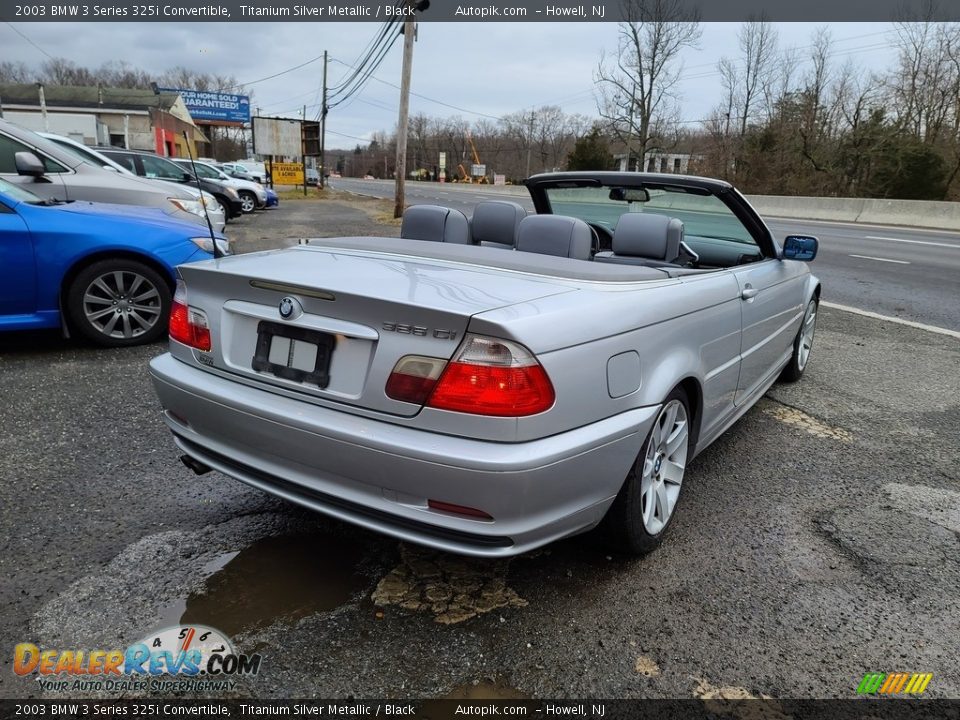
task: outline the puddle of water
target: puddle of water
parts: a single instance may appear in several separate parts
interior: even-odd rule
[[[291,621],[319,612],[332,610],[348,602],[354,594],[366,586],[368,580],[356,570],[362,557],[353,545],[338,545],[335,537],[326,536],[297,535],[262,538],[242,550],[221,554],[202,568],[202,572],[206,577],[204,588],[169,606],[163,613],[163,621],[168,625],[195,623],[209,625],[229,635],[267,626],[279,621]]]
[[[510,686],[497,682],[484,681],[476,684],[470,683],[456,688],[441,699],[464,700],[500,700],[529,699],[529,696]]]

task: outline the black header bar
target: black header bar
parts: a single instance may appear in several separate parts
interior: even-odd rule
[[[412,13],[406,2],[383,0],[146,0],[137,4],[126,0],[98,0],[94,2],[74,2],[70,0],[29,0],[20,3],[4,0],[0,5],[0,21],[21,22],[319,22],[361,21],[380,22]],[[931,4],[924,0],[680,0],[686,11],[696,12],[703,22],[745,21],[762,17],[770,21],[843,22],[922,20],[939,22],[960,20],[960,2],[952,0]],[[628,7],[644,0],[434,0],[427,9],[414,15],[419,22],[621,22],[629,16]]]

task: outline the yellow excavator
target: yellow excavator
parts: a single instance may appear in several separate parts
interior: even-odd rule
[[[490,184],[486,174],[475,177],[468,173],[461,162],[457,167],[461,175],[460,182],[465,183]],[[470,146],[474,164],[478,166],[482,164],[470,133],[468,130],[466,137]]]

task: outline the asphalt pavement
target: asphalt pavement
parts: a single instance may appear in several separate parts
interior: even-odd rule
[[[214,696],[297,697],[701,697],[706,695],[852,698],[865,672],[932,672],[927,697],[960,697],[960,468],[960,346],[954,337],[825,308],[806,375],[798,384],[778,386],[690,466],[675,524],[664,546],[640,561],[612,556],[589,534],[507,561],[468,560],[423,550],[309,513],[216,473],[198,477],[180,465],[148,379],[147,364],[165,344],[122,350],[93,349],[43,333],[0,337],[0,378],[5,402],[0,405],[0,524],[0,697],[61,696],[11,672],[13,644],[30,641],[44,648],[119,648],[178,622],[208,624],[230,634],[239,650],[263,654],[262,672]],[[396,227],[378,226],[363,207],[303,201],[243,220],[245,250],[292,243],[305,227],[326,234],[396,234]]]

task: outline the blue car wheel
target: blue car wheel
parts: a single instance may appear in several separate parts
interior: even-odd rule
[[[171,303],[171,293],[169,285],[159,273],[147,264],[127,258],[111,258],[96,262],[80,271],[70,284],[65,295],[65,309],[71,328],[87,339],[99,345],[119,347],[148,343],[156,340],[166,333]]]

